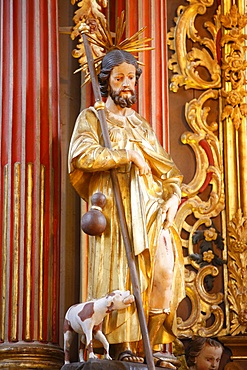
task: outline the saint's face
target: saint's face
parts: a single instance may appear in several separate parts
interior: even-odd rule
[[[199,354],[195,359],[195,369],[198,370],[217,370],[219,367],[222,354],[222,349],[219,347],[214,347],[206,344]]]
[[[121,97],[126,98],[130,96],[134,93],[135,89],[136,77],[136,69],[134,65],[124,62],[118,66],[114,67],[111,72],[109,82],[112,91],[120,95]]]

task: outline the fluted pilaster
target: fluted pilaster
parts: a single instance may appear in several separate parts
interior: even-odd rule
[[[0,23],[1,30],[0,65],[0,88],[1,92],[0,109],[1,126],[0,131],[1,144],[0,203],[0,220],[2,229],[0,235],[0,292],[1,296],[0,307],[0,368],[30,367],[55,368],[61,366],[62,352],[58,346],[59,252],[59,218],[60,196],[58,85],[57,20],[57,0],[10,0],[1,2]]]

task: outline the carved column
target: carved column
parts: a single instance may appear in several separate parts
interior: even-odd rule
[[[232,1],[228,0],[223,3],[221,21],[224,31],[221,42],[223,49],[222,67],[223,73],[223,95],[224,101],[222,118],[224,125],[225,171],[227,203],[226,201],[227,229],[228,263],[228,299],[230,303],[229,309],[230,327],[230,336],[221,339],[232,352],[232,361],[226,369],[242,370],[246,368],[247,364],[247,358],[246,353],[247,345],[246,341],[247,325],[247,304],[246,300],[247,278],[247,237],[247,195],[246,191],[247,179],[246,167],[247,151],[246,133],[247,129],[246,78],[246,50],[245,41],[247,37],[246,32],[247,21],[246,6],[245,2],[241,0],[237,1]]]
[[[1,125],[0,130],[1,146],[0,155],[1,159],[0,186],[0,221],[1,227],[0,242],[0,368],[32,368],[55,369],[61,367],[63,354],[58,345],[59,255],[59,209],[60,205],[59,164],[58,66],[57,55],[57,0],[42,1],[38,0],[15,1],[1,1],[0,8],[1,43],[0,48],[0,82],[1,100],[0,107]]]

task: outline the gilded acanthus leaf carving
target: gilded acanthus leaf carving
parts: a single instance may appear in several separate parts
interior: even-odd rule
[[[173,72],[170,87],[171,91],[177,92],[179,88],[204,90],[199,98],[193,99],[185,105],[185,117],[191,131],[183,134],[181,139],[184,144],[189,144],[195,155],[195,173],[189,184],[183,184],[183,200],[176,218],[184,249],[187,253],[185,257],[186,273],[186,292],[192,309],[189,317],[185,319],[179,318],[179,331],[181,335],[190,336],[194,334],[205,336],[232,334],[246,334],[247,330],[247,228],[246,207],[246,193],[244,187],[246,183],[246,124],[247,111],[246,68],[247,14],[241,14],[235,2],[230,8],[229,12],[219,7],[212,22],[205,22],[204,26],[212,37],[210,39],[201,36],[195,25],[196,17],[206,13],[206,8],[213,5],[213,1],[189,0],[189,5],[178,8],[174,27],[169,30],[168,41],[170,48],[174,52],[169,62],[169,67]],[[222,226],[224,227],[224,210],[226,206],[226,215],[232,219],[227,230],[222,230],[227,233],[226,244],[221,252],[224,265],[215,268],[222,276],[223,283],[228,295],[223,298],[220,305],[216,302],[210,304],[210,298],[203,290],[208,275],[203,264],[211,265],[214,260],[214,250],[194,250],[193,235],[207,228],[211,229],[214,223],[213,218],[222,215]],[[220,113],[219,122],[208,122],[209,109],[213,104],[206,104],[209,99],[218,100]],[[215,320],[210,328],[203,327],[206,319],[213,316]],[[224,170],[228,197],[225,205]],[[236,211],[237,204],[242,206],[243,211],[239,210],[233,218],[232,214]],[[206,196],[201,196],[207,187],[208,191]],[[223,165],[223,151],[225,155],[225,169]],[[204,69],[208,71],[204,75],[199,73]],[[227,269],[225,264],[228,256]],[[225,326],[221,327],[224,320]],[[201,76],[207,76],[206,80]]]
[[[78,8],[75,13],[73,20],[75,24],[71,33],[72,41],[78,37],[79,37],[77,46],[72,53],[73,57],[78,58],[79,64],[83,66],[87,61],[85,53],[83,41],[80,28],[81,28],[82,24],[86,24],[88,27],[90,36],[92,40],[96,39],[100,41],[102,38],[102,24],[105,24],[106,20],[104,14],[100,11],[107,6],[107,0],[81,0],[78,4]],[[101,57],[103,53],[103,48],[96,44],[91,42],[92,51],[94,58]],[[79,0],[71,0],[71,3],[74,5]]]
[[[203,337],[216,335],[222,330],[224,318],[224,314],[220,306],[223,301],[223,293],[208,293],[204,287],[204,280],[209,275],[216,277],[219,272],[217,268],[211,265],[209,265],[200,269],[197,274],[195,272],[186,270],[185,279],[186,277],[186,293],[191,305],[191,314],[185,321],[178,317],[178,335],[182,337],[186,336],[190,337],[194,335],[198,335]],[[213,314],[214,320],[210,326],[205,325],[207,321]]]
[[[210,120],[213,101],[219,100],[219,90],[221,83],[221,71],[217,51],[217,39],[221,25],[219,21],[219,10],[214,18],[214,23],[209,21],[203,24],[211,38],[201,36],[197,30],[195,24],[196,17],[206,13],[207,7],[213,6],[213,1],[190,0],[188,7],[180,6],[177,11],[176,26],[170,30],[168,37],[168,44],[174,52],[169,62],[169,68],[175,73],[171,79],[170,89],[175,93],[182,86],[186,89],[195,89],[204,90],[198,99],[193,99],[185,105],[185,117],[191,131],[185,132],[181,138],[182,143],[189,145],[195,154],[195,162],[196,166],[194,175],[190,183],[182,185],[183,200],[176,217],[176,221],[181,237],[183,246],[186,251],[185,264],[188,268],[185,275],[186,283],[186,294],[191,306],[189,317],[185,318],[178,317],[178,329],[181,336],[190,336],[194,335],[209,336],[224,335],[226,331],[223,324],[224,320],[224,312],[221,306],[224,300],[222,292],[211,293],[215,277],[219,275],[218,279],[222,279],[225,262],[222,258],[223,246],[218,255],[212,246],[217,237],[213,223],[213,218],[217,217],[224,208],[225,204],[224,189],[224,184],[222,180],[223,162],[218,135],[219,126],[218,122]],[[197,254],[193,241],[193,235],[202,231],[203,229],[205,233],[205,242],[201,251]],[[192,46],[188,51],[187,47],[192,41]],[[201,196],[207,190],[206,196]],[[207,320],[212,323],[207,325]]]
[[[188,123],[193,132],[185,132],[181,139],[184,144],[189,144],[195,154],[196,160],[196,169],[194,177],[189,184],[182,184],[183,199],[188,199],[181,207],[177,216],[179,220],[179,224],[182,222],[181,216],[185,207],[189,207],[189,203],[193,202],[193,211],[196,218],[204,216],[211,217],[215,217],[224,208],[224,191],[221,176],[223,167],[218,138],[215,134],[218,128],[217,122],[208,122],[208,116],[210,109],[206,101],[218,99],[218,90],[207,90],[201,95],[199,99],[194,99],[187,103],[185,109],[185,116]],[[203,202],[198,195],[210,184],[212,188],[207,200]]]
[[[125,15],[124,11],[122,11],[120,17],[117,18],[116,23],[116,32],[111,32],[110,27],[104,15],[98,10],[102,8],[97,4],[96,0],[83,0],[77,5],[81,7],[76,11],[73,19],[75,23],[75,25],[71,34],[72,40],[79,35],[79,42],[76,49],[73,50],[72,54],[75,58],[79,58],[80,67],[76,72],[81,71],[85,73],[85,80],[83,85],[87,83],[91,78],[88,67],[88,63],[84,49],[83,34],[87,34],[87,38],[91,47],[96,73],[97,75],[100,71],[103,57],[109,52],[114,49],[118,49],[133,53],[138,53],[145,50],[150,50],[154,49],[148,44],[152,39],[144,36],[145,26],[128,38],[123,39],[124,33],[126,28]],[[104,6],[107,2],[100,1]],[[138,63],[142,64],[139,60]]]
[[[236,4],[233,4],[231,8],[229,13],[225,14],[226,15],[223,14],[220,16],[221,22],[225,29],[242,29],[246,26],[247,22],[247,14],[240,14],[238,8]]]
[[[241,209],[240,208],[229,224],[228,230],[230,239],[228,254],[229,255],[228,270],[229,275],[228,292],[228,298],[230,302],[230,308],[232,316],[231,319],[231,334],[234,335],[246,333],[247,329],[247,217],[243,217]]]
[[[168,67],[175,73],[171,79],[170,89],[175,92],[182,86],[186,89],[192,88],[197,89],[206,89],[219,87],[221,84],[221,72],[217,57],[216,40],[220,24],[216,15],[215,20],[215,24],[206,21],[205,26],[212,37],[212,38],[201,37],[195,27],[195,19],[198,14],[204,14],[209,6],[212,6],[214,0],[208,1],[201,0],[195,1],[190,0],[190,5],[186,6],[179,6],[175,20],[176,26],[170,29],[168,36],[168,44],[171,50],[175,51],[168,63]],[[187,50],[187,41],[190,40],[198,46],[194,46],[191,50]],[[209,77],[205,78],[203,74],[199,72],[201,69],[206,70]]]
[[[212,100],[218,99],[218,91],[210,89],[202,93],[198,99],[194,99],[185,105],[185,116],[188,124],[192,131],[186,132],[182,135],[182,143],[190,145],[195,154],[196,162],[196,170],[193,178],[189,184],[182,184],[183,201],[177,213],[176,220],[181,237],[183,246],[187,251],[188,255],[185,259],[185,265],[192,266],[198,273],[186,270],[186,293],[192,307],[190,315],[185,321],[180,317],[178,318],[180,334],[190,336],[195,335],[209,336],[218,335],[224,333],[223,324],[224,313],[220,305],[223,301],[223,297],[221,292],[211,295],[206,289],[211,290],[213,278],[219,274],[219,268],[213,265],[221,266],[223,262],[221,258],[215,252],[211,245],[219,237],[212,225],[212,218],[216,217],[224,208],[224,189],[222,179],[223,166],[218,137],[217,138],[218,123],[209,121],[209,116],[210,110],[208,102]],[[201,250],[200,261],[196,259],[197,255],[194,251],[194,245],[195,235],[199,235],[203,229],[204,231],[202,234],[205,242],[210,244],[210,248],[207,246]],[[207,199],[202,200],[200,196],[209,185],[211,190],[207,196]],[[208,327],[205,326],[206,318],[214,317],[212,325]],[[184,231],[189,235],[188,239],[184,237]],[[192,224],[190,220],[192,215],[194,219]],[[191,258],[192,254],[195,258]]]
[[[221,119],[223,121],[229,118],[233,124],[236,130],[238,130],[244,118],[247,117],[247,105],[245,102],[245,98],[247,94],[245,87],[246,81],[245,72],[246,74],[247,63],[245,59],[245,52],[246,48],[245,44],[247,37],[243,32],[243,30],[247,23],[247,14],[241,15],[238,10],[237,6],[234,4],[231,8],[228,14],[220,16],[220,21],[227,32],[221,37],[221,46],[226,49],[222,59],[222,69],[223,77],[227,87],[222,90],[222,95],[225,99],[226,103],[222,113]]]
[[[78,8],[75,12],[74,18],[73,19],[76,25],[80,23],[83,19],[87,20],[88,19],[94,18],[95,19],[100,18],[104,19],[105,18],[102,12],[101,13],[102,7],[105,8],[107,7],[107,0],[81,0],[78,4]],[[80,0],[71,0],[72,5],[76,5],[74,4]],[[75,27],[74,31],[77,28]]]

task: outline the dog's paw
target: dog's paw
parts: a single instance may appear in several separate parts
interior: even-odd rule
[[[104,358],[108,360],[112,360],[111,356],[109,354],[105,354],[104,357]]]
[[[98,357],[92,352],[91,352],[88,357],[91,359],[97,359]]]
[[[85,361],[84,356],[84,352],[81,348],[79,351],[79,361],[82,363],[86,362]]]

